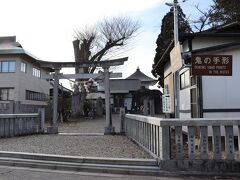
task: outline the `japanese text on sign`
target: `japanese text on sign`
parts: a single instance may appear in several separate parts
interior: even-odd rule
[[[163,112],[166,113],[171,113],[170,97],[170,95],[168,94],[163,94],[162,97],[162,104]]]
[[[192,75],[197,75],[220,76],[231,76],[232,74],[232,55],[193,55],[192,58]]]

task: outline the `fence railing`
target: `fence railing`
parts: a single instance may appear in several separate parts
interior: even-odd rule
[[[166,119],[151,117],[136,115],[126,114],[125,119],[125,127],[126,135],[128,136],[146,148],[162,160],[168,160],[173,159],[180,160],[187,159],[191,160],[198,159],[204,160],[211,159],[217,160],[221,159],[232,160],[240,159],[240,118],[204,118],[182,119]]]
[[[9,114],[14,113],[14,109],[13,111],[14,107],[14,102],[12,101],[0,101],[0,114]]]
[[[0,114],[0,137],[10,137],[24,135],[32,134],[41,133],[44,131],[44,109],[43,109],[38,112],[40,113],[24,114]]]

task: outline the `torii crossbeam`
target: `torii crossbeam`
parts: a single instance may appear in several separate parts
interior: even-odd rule
[[[59,133],[58,132],[57,116],[58,110],[58,89],[59,79],[64,79],[64,76],[67,80],[69,78],[76,79],[80,79],[93,78],[100,75],[102,74],[71,74],[60,74],[60,72],[61,68],[78,67],[76,68],[97,67],[102,67],[104,70],[104,74],[103,72],[104,77],[105,87],[105,98],[106,120],[106,125],[105,129],[104,134],[114,134],[116,129],[112,126],[112,122],[110,108],[110,85],[109,80],[110,76],[109,69],[112,66],[116,66],[123,65],[125,61],[127,61],[128,57],[124,57],[124,58],[115,59],[96,62],[85,62],[81,63],[77,62],[58,62],[40,61],[40,67],[49,68],[53,69],[54,71],[53,78],[54,78],[53,99],[53,117],[52,122],[50,127],[48,127],[48,133],[53,134]]]

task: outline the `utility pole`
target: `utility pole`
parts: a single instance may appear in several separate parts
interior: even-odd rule
[[[179,96],[179,89],[180,91],[179,84],[179,71],[177,71],[173,74],[174,76],[174,99],[175,97],[174,101],[175,111],[174,110],[175,114],[175,118],[179,118],[179,104],[180,106],[179,99],[180,99]],[[167,5],[171,7],[173,7],[174,19],[174,41],[175,47],[176,47],[179,41],[178,22],[178,2],[177,0],[173,0],[173,3],[164,3]]]

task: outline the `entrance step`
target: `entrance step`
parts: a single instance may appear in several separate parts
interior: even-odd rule
[[[58,135],[73,136],[104,136],[104,133],[69,133],[59,132]]]
[[[140,175],[160,175],[160,170],[157,163],[154,159],[139,159],[117,158],[107,158],[91,157],[69,156],[42,154],[26,153],[10,152],[0,151],[0,165],[9,166],[26,167],[31,168],[52,169],[54,170],[73,171],[89,172],[104,173],[125,174]]]

